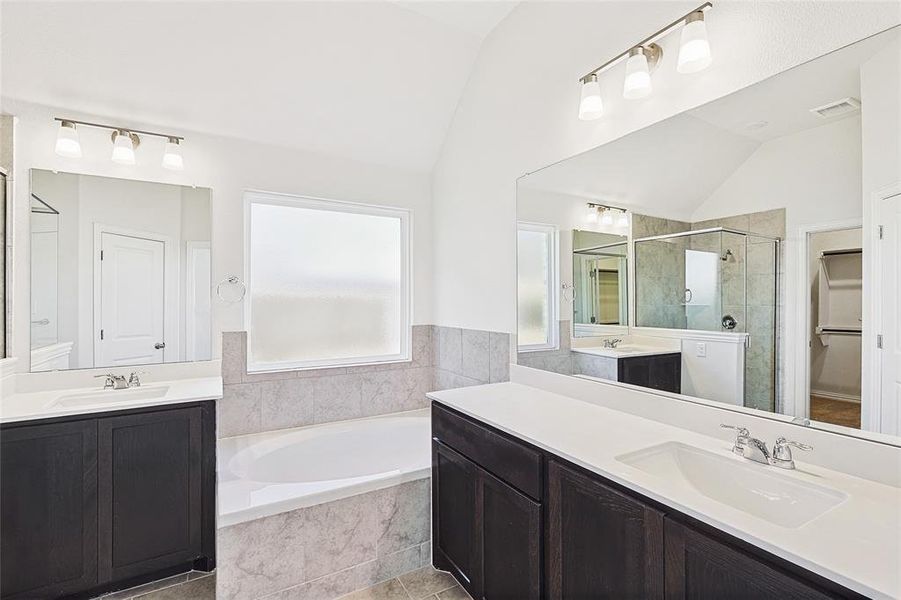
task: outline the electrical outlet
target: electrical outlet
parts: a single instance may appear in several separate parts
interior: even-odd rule
[[[706,357],[707,353],[707,348],[705,342],[697,342],[696,345],[696,357]]]

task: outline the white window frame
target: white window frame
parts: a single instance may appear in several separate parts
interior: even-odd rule
[[[412,335],[412,272],[410,254],[412,214],[410,210],[401,208],[366,204],[307,196],[252,190],[245,190],[244,195],[244,272],[247,295],[244,302],[244,319],[247,336],[247,373],[290,371],[379,364],[411,361]],[[261,204],[331,211],[335,212],[397,218],[400,222],[401,281],[400,290],[401,299],[399,320],[401,329],[400,334],[401,347],[399,354],[352,357],[344,359],[325,359],[301,361],[290,361],[255,363],[250,353],[252,333],[252,304],[251,293],[252,287],[251,256],[252,206],[256,204]]]
[[[517,225],[517,245],[518,243],[518,231],[532,231],[549,235],[550,239],[548,258],[548,277],[546,294],[548,303],[548,341],[541,344],[518,344],[518,352],[532,352],[554,350],[559,349],[559,301],[557,293],[559,286],[559,231],[557,225],[533,222],[525,222],[519,221]],[[517,253],[517,282],[518,278],[518,251]]]

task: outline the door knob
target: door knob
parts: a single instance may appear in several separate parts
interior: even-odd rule
[[[164,349],[165,347],[165,343],[156,343],[155,345],[154,343],[154,348],[158,350],[160,349]]]

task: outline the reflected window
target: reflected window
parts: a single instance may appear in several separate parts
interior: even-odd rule
[[[557,347],[558,338],[557,329],[556,283],[557,279],[557,228],[552,225],[519,222],[517,236],[518,316],[518,345],[520,351],[553,349]]]
[[[399,209],[255,192],[246,194],[248,229],[248,299],[246,321],[249,325],[249,346],[248,367],[252,372],[408,360],[410,355],[409,264],[409,211]]]

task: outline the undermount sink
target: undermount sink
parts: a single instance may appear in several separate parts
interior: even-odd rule
[[[788,528],[798,528],[844,502],[848,496],[839,491],[793,478],[779,472],[773,467],[735,459],[676,442],[668,442],[617,457],[620,462],[655,476],[685,484],[707,497],[777,525]]]
[[[164,397],[168,391],[168,386],[144,386],[118,390],[110,389],[62,395],[51,402],[50,406],[69,407],[91,405],[98,404],[147,400]]]

